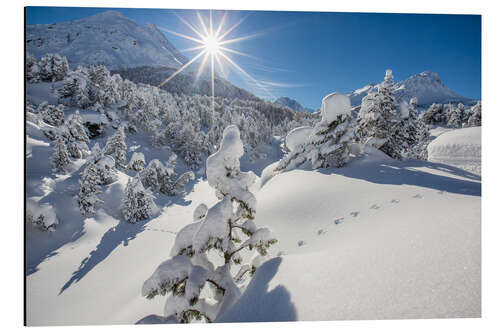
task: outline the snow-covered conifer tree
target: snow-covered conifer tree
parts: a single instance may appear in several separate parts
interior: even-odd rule
[[[30,83],[35,83],[40,81],[40,69],[38,65],[38,63],[36,59],[32,54],[28,53],[26,55],[26,80]]]
[[[55,127],[61,126],[64,122],[64,105],[60,104],[56,106],[47,104],[49,103],[43,102],[38,108],[40,114],[41,112],[42,120],[46,123]]]
[[[447,125],[450,127],[457,128],[461,128],[462,126],[462,112],[463,110],[457,107],[452,106],[450,110],[449,109]]]
[[[359,139],[362,143],[371,145],[377,148],[393,158],[400,158],[402,145],[405,140],[404,134],[401,130],[401,119],[397,111],[397,104],[394,96],[393,79],[392,71],[387,69],[384,81],[377,86],[377,90],[365,96],[362,101],[361,108],[358,115],[356,133]]]
[[[89,143],[89,139],[86,128],[84,127],[82,118],[79,113],[79,111],[75,111],[75,113],[68,118],[68,122],[67,123],[68,129],[71,135],[74,139],[75,141],[79,141],[87,143]]]
[[[429,125],[439,124],[445,122],[446,118],[443,112],[443,105],[438,103],[433,103],[428,109],[428,110],[422,113],[419,118],[424,124]]]
[[[307,161],[311,162],[312,168],[343,167],[350,159],[348,145],[353,139],[353,130],[350,123],[352,119],[350,112],[350,101],[348,97],[342,94],[334,93],[327,96],[323,99],[321,108],[322,120],[314,126],[311,133],[304,143],[298,145],[288,154],[282,159],[278,165],[277,170],[289,170],[299,166]]]
[[[123,216],[128,223],[133,223],[150,218],[157,209],[157,208],[154,202],[154,197],[150,190],[144,188],[140,179],[140,175],[136,174],[134,178],[128,180],[122,201],[121,210]]]
[[[101,194],[100,190],[101,178],[99,171],[95,163],[89,163],[82,173],[79,181],[80,185],[80,189],[77,198],[77,202],[82,215],[96,214],[96,209],[103,201],[98,198],[98,194]]]
[[[67,167],[71,164],[70,158],[68,154],[66,145],[63,139],[59,137],[55,142],[54,145],[55,150],[51,157],[51,163],[52,167],[55,172],[66,173],[67,171]]]
[[[207,159],[207,178],[210,186],[214,188],[220,201],[209,209],[204,205],[198,206],[194,213],[194,223],[186,226],[177,234],[174,246],[171,251],[172,258],[162,263],[143,285],[142,295],[150,299],[159,294],[163,295],[170,293],[166,302],[164,316],[174,316],[181,324],[195,320],[213,322],[219,313],[229,308],[241,294],[240,290],[235,281],[247,273],[251,275],[256,269],[255,262],[244,264],[240,251],[246,250],[251,251],[255,250],[262,256],[267,255],[267,250],[276,240],[271,237],[268,228],[257,228],[253,221],[256,211],[256,197],[248,190],[255,180],[255,174],[240,172],[239,159],[244,152],[238,128],[233,125],[225,129],[219,150]],[[223,264],[216,268],[207,255],[208,251],[217,251],[224,260]],[[235,275],[232,270],[234,265],[241,265],[239,270]],[[211,288],[213,295],[202,293],[205,288]]]
[[[166,166],[157,159],[152,160],[140,173],[142,183],[147,188],[156,193],[162,193],[171,196],[177,195],[182,191],[189,180],[194,179],[194,174],[191,170],[183,174],[176,180],[177,175],[174,171],[176,155],[174,153],[170,158]]]
[[[474,105],[471,109],[471,113],[472,113],[468,120],[467,125],[469,127],[481,126],[481,101],[478,101],[476,105]]]
[[[49,53],[42,57],[38,65],[40,69],[40,78],[44,81],[60,81],[64,79],[69,72],[69,68],[68,63],[66,57],[62,57],[58,54],[51,54]]]
[[[134,152],[127,166],[130,169],[136,171],[142,171],[144,168],[146,164],[145,161],[144,154],[140,152]]]
[[[69,105],[76,106],[84,109],[92,105],[92,102],[89,95],[89,87],[88,80],[86,76],[87,75],[84,69],[79,67],[76,71],[70,72],[64,80],[63,85],[59,88],[58,93],[60,101],[65,99],[69,99]]]
[[[109,155],[114,158],[116,165],[120,168],[125,168],[126,162],[126,154],[127,148],[125,140],[126,136],[125,135],[124,127],[120,126],[113,135],[109,137],[103,150],[103,154]]]

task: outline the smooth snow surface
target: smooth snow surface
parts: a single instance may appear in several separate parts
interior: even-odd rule
[[[455,317],[479,317],[481,313],[480,230],[481,185],[477,176],[456,168],[427,162],[398,162],[372,158],[352,163],[349,167],[316,172],[297,170],[276,175],[258,192],[257,225],[269,225],[279,240],[275,250],[282,257],[270,261],[258,269],[246,292],[232,310],[221,317],[220,321],[327,320],[388,319]]]
[[[481,127],[472,127],[468,128],[457,129],[448,131],[440,135],[428,145],[428,157],[429,161],[447,164],[455,166],[477,174],[481,174]]]

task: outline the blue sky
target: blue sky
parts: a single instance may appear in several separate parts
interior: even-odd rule
[[[233,67],[229,72],[228,78],[231,82],[267,99],[282,96],[294,98],[306,107],[319,108],[323,96],[333,91],[349,92],[372,82],[381,82],[387,67],[392,69],[396,80],[403,80],[412,75],[427,70],[438,72],[443,83],[461,95],[477,99],[481,98],[481,17],[476,15],[400,14],[255,11],[227,11],[226,29],[246,16],[244,21],[228,35],[228,39],[251,35],[252,37],[226,46],[252,56],[250,57],[227,53],[235,62],[255,79],[265,82],[266,90],[259,87]],[[153,23],[162,28],[194,36],[193,32],[175,16],[174,12],[193,24],[199,25],[195,10],[137,9],[115,9],[141,24]],[[109,9],[99,8],[29,7],[27,11],[27,24],[59,22],[82,18]],[[198,44],[164,31],[166,36],[180,51]],[[214,26],[218,25],[223,12],[213,12]],[[194,57],[197,51],[183,52],[187,57]],[[208,20],[208,11],[201,11],[202,16]]]

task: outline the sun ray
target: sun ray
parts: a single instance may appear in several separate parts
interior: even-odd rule
[[[227,12],[224,12],[223,16],[216,31],[214,36],[216,37],[214,38],[219,38],[219,35],[225,22],[227,16]]]
[[[203,44],[203,41],[201,40],[187,35],[173,31],[162,27],[159,27],[160,30],[163,30],[169,33],[176,35],[180,37],[182,37],[186,39],[194,41],[198,43]]]
[[[208,31],[204,21],[200,13],[200,12],[197,11],[197,15],[200,23],[201,23],[202,28],[204,31],[207,37],[208,35],[209,37],[209,33]]]
[[[181,67],[177,70],[170,76],[160,84],[159,83],[158,88],[162,87],[163,85],[167,83],[177,75],[185,69],[195,61],[203,55],[206,51],[204,51],[206,50],[202,51],[188,62]]]
[[[226,78],[227,78],[227,74],[228,74],[225,70],[218,53],[215,54],[215,59],[217,64],[221,71],[223,77]]]
[[[215,116],[215,101],[214,76],[214,55],[213,53],[209,56],[211,56],[211,94],[211,111],[212,115],[211,130],[215,129],[214,128]]]
[[[245,40],[257,37],[261,35],[262,34],[258,33],[256,34],[248,35],[232,39],[226,40],[220,42],[220,45],[224,45],[228,44]]]
[[[218,37],[220,40],[224,39],[228,34],[244,22],[249,15],[250,17],[250,14],[247,14],[239,21],[227,30],[224,32],[222,36]]]
[[[225,47],[219,46],[219,48],[220,50],[235,54],[251,58],[257,60],[258,60],[258,58],[253,56],[246,53],[245,53],[231,49]]]
[[[187,26],[194,32],[202,39],[204,38],[203,34],[196,29],[188,22],[179,15],[177,14],[175,14],[179,20],[185,24]]]
[[[203,71],[209,56],[210,56],[210,54],[209,52],[205,52],[205,56],[204,56],[195,78],[195,82],[198,81],[198,80],[201,75]]]
[[[184,49],[181,49],[180,52],[185,52],[197,50],[204,49],[207,47],[204,45],[200,45],[198,46],[192,47]]]
[[[230,58],[225,54],[221,52],[220,55],[224,57],[227,61],[242,73],[259,87],[268,94],[271,98],[276,99],[276,97],[266,89],[266,87],[261,84],[258,80],[254,78],[242,68],[238,65]]]

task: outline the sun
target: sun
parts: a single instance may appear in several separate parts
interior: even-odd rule
[[[220,21],[218,27],[214,29],[212,14],[210,10],[208,24],[206,24],[199,11],[197,13],[199,24],[198,28],[180,16],[176,15],[191,31],[195,33],[195,36],[191,36],[160,27],[160,29],[199,44],[195,46],[182,51],[190,51],[199,50],[200,52],[157,86],[159,88],[170,81],[177,75],[199,59],[202,58],[196,79],[196,81],[203,71],[206,63],[210,60],[211,84],[211,103],[212,125],[210,130],[214,128],[215,110],[215,91],[214,87],[215,81],[215,63],[223,70],[222,60],[235,68],[248,79],[249,79],[262,89],[267,92],[267,90],[259,81],[254,78],[231,59],[226,53],[230,53],[245,56],[250,56],[245,53],[228,48],[227,45],[232,43],[239,42],[256,36],[250,35],[227,39],[226,37],[245,20],[248,15],[243,18],[223,32],[222,29],[225,23],[226,12]],[[268,92],[271,97],[272,95]]]
[[[215,55],[221,52],[221,47],[220,40],[214,36],[212,35],[207,35],[203,40],[204,49],[211,55]]]

